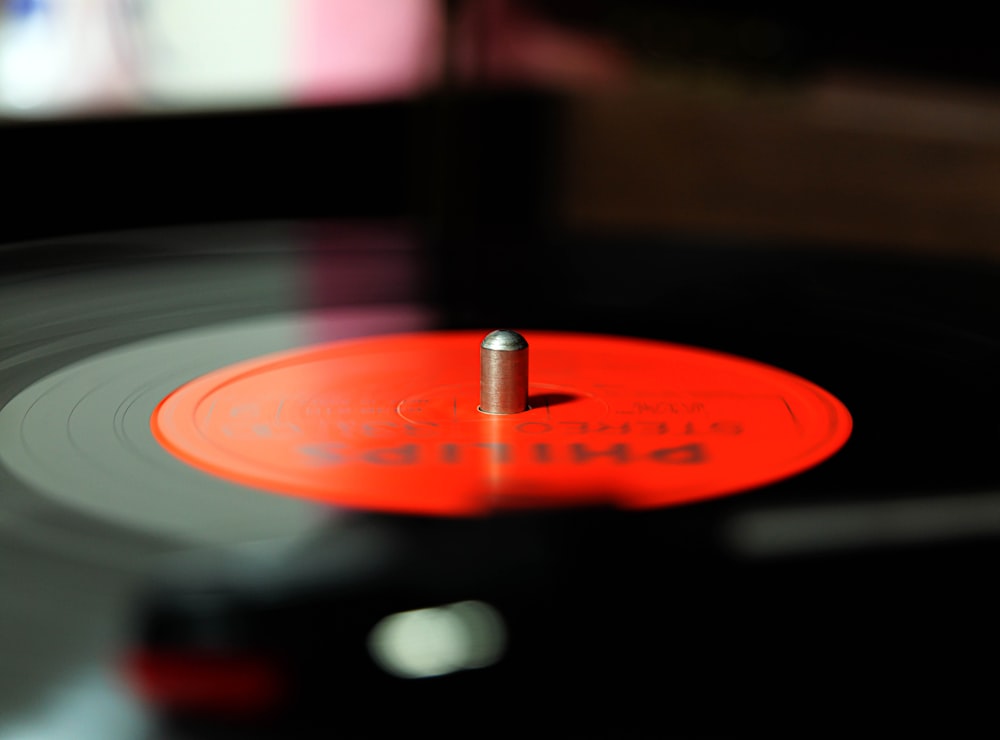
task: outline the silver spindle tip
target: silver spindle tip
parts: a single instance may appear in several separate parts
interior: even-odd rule
[[[490,333],[482,340],[480,352],[480,411],[491,414],[513,414],[525,411],[528,407],[528,343],[519,333],[509,330],[499,330]]]
[[[483,340],[481,345],[483,349],[502,351],[515,351],[528,348],[528,344],[524,337],[515,331],[503,329],[494,331],[487,335]]]

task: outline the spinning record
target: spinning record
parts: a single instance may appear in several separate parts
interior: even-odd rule
[[[984,688],[963,657],[997,661],[991,584],[1000,526],[995,455],[1000,439],[1000,268],[988,262],[618,237],[477,240],[473,246],[428,244],[399,226],[354,223],[222,226],[99,236],[6,249],[12,269],[0,278],[0,536],[5,595],[38,594],[32,618],[24,619],[16,597],[0,605],[0,654],[12,658],[0,681],[30,704],[79,665],[107,664],[126,641],[140,693],[166,715],[200,720],[216,711],[259,707],[254,687],[276,685],[274,737],[303,736],[322,726],[347,736],[397,735],[418,726],[446,736],[517,735],[528,718],[541,733],[619,737],[802,728],[786,709],[867,722],[864,700],[894,687],[906,701],[881,710],[887,726],[915,705],[952,708]],[[521,333],[493,344],[486,333],[505,326]],[[489,660],[473,642],[493,629]],[[429,643],[438,646],[434,666],[419,665]],[[359,697],[375,697],[393,712],[374,712]]]

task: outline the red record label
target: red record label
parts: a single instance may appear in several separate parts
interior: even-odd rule
[[[625,508],[663,507],[740,492],[802,472],[830,457],[848,440],[852,419],[843,404],[823,389],[790,373],[746,359],[690,347],[639,339],[547,332],[530,333],[529,409],[517,414],[495,415],[479,412],[479,345],[486,331],[407,334],[330,343],[257,359],[218,370],[180,387],[161,402],[151,420],[153,434],[163,447],[186,463],[242,485],[367,510],[457,516],[478,515],[504,508],[612,503]]]

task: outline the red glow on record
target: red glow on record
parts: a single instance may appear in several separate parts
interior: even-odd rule
[[[130,654],[125,660],[124,671],[134,690],[141,696],[158,706],[192,710],[206,710],[229,714],[256,714],[272,709],[279,704],[286,691],[281,673],[272,662],[255,656],[218,655],[147,651]]]
[[[828,392],[792,374],[753,361],[690,347],[637,339],[544,332],[530,333],[530,410],[500,417],[478,412],[479,343],[486,332],[434,332],[336,342],[275,355],[221,369],[182,386],[163,401],[152,416],[152,433],[167,450],[188,464],[242,485],[362,509],[453,516],[482,515],[501,508],[613,503],[624,508],[647,508],[681,504],[743,491],[800,473],[833,455],[848,439],[852,423],[847,409]]]

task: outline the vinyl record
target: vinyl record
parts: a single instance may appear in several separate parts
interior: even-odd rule
[[[988,565],[1000,527],[996,466],[1000,297],[995,264],[664,240],[616,239],[482,240],[476,246],[428,243],[397,225],[328,223],[251,225],[127,233],[6,248],[9,269],[0,288],[0,479],[6,592],[34,594],[24,613],[2,608],[4,652],[35,672],[0,671],[9,712],[28,703],[47,685],[125,652],[133,688],[164,722],[190,733],[247,725],[278,734],[321,724],[351,735],[432,726],[442,734],[509,735],[530,720],[538,731],[644,735],[794,727],[787,704],[853,722],[874,708],[883,727],[896,707],[935,696],[948,708],[980,689],[963,671],[966,650],[993,657]],[[479,342],[488,331],[515,327],[528,339],[530,358],[524,411],[495,417],[480,412]],[[864,698],[880,686],[891,686],[878,708]],[[371,712],[375,695],[394,712]]]

